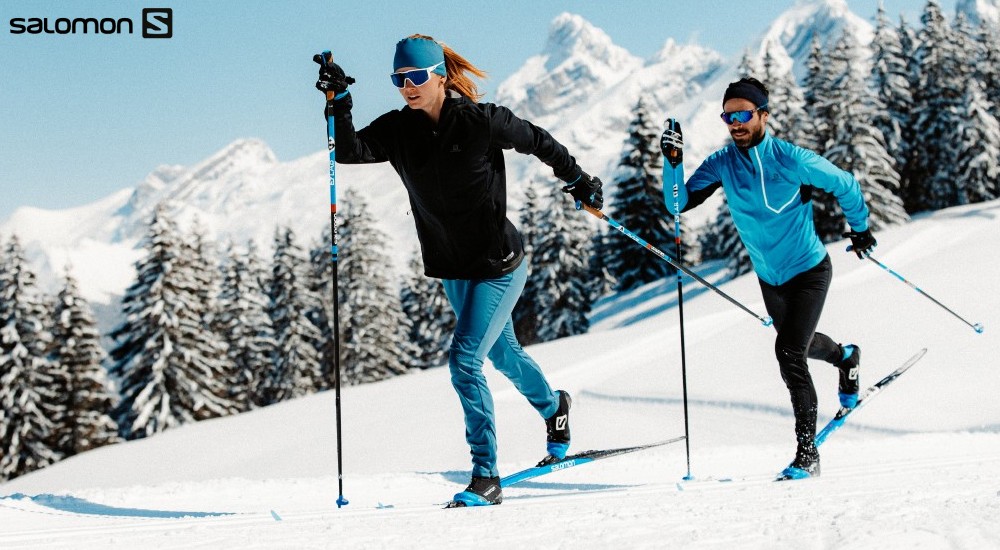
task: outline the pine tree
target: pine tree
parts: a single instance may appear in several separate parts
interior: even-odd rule
[[[749,49],[745,50],[737,69],[737,74],[738,78],[754,77],[759,79],[761,72],[760,68]]]
[[[910,89],[909,68],[909,51],[903,49],[901,32],[905,32],[905,20],[901,21],[900,31],[894,30],[887,17],[883,6],[880,2],[876,18],[876,29],[872,45],[872,68],[870,83],[884,109],[875,113],[871,122],[882,134],[885,140],[887,150],[894,158],[894,168],[902,175],[910,154],[909,149],[913,134],[911,115],[913,99]],[[900,195],[905,184],[901,183]]]
[[[320,338],[317,344],[317,350],[320,355],[322,378],[322,389],[328,389],[335,386],[336,344],[333,291],[333,286],[335,277],[332,255],[332,228],[325,224],[319,241],[311,247],[309,258],[311,269],[309,280],[309,290],[317,299],[313,306],[307,312],[307,316],[320,331]]]
[[[527,281],[522,300],[531,300],[534,304],[538,315],[536,340],[542,342],[584,333],[589,329],[588,314],[591,308],[587,246],[590,239],[590,229],[586,219],[572,214],[570,203],[558,187],[552,186],[543,209],[548,212],[537,232],[532,259],[532,273]]]
[[[607,251],[609,246],[621,246],[625,243],[618,240],[619,235],[612,235],[612,231],[617,232],[608,227],[602,230],[592,231],[589,249],[590,253],[588,279],[590,301],[596,302],[608,294],[617,284],[615,278],[611,275],[607,265]]]
[[[269,300],[269,314],[274,330],[276,345],[275,354],[272,358],[273,365],[265,383],[265,402],[270,404],[311,394],[324,386],[323,376],[318,349],[322,333],[309,318],[309,313],[320,298],[309,290],[308,265],[304,250],[296,243],[293,231],[289,228],[279,229],[276,233],[271,277],[268,290]]]
[[[214,243],[207,240],[204,229],[199,220],[195,219],[190,236],[182,240],[186,250],[182,264],[191,281],[195,303],[199,308],[192,313],[192,323],[197,325],[199,329],[186,333],[190,338],[187,344],[210,371],[211,382],[206,383],[206,391],[213,391],[218,399],[230,402],[226,414],[241,411],[246,400],[240,381],[240,374],[228,356],[228,346],[221,323],[221,307],[219,301],[221,289],[221,274],[218,252]]]
[[[520,225],[527,266],[527,279],[530,280],[536,268],[534,260],[535,250],[542,236],[541,229],[545,219],[548,214],[538,196],[537,184],[532,180],[527,185],[525,189],[525,199],[520,210]],[[541,306],[536,297],[531,294],[533,287],[527,284],[512,313],[512,317],[515,333],[521,345],[529,345],[540,341],[538,337],[539,323],[542,319],[542,313]]]
[[[228,250],[219,300],[220,304],[219,325],[228,349],[228,359],[234,367],[235,376],[230,396],[241,410],[267,405],[262,386],[270,371],[276,345],[273,327],[268,312],[269,301],[263,289],[266,279],[254,242],[250,240],[244,252],[239,252],[231,245]]]
[[[67,270],[62,288],[55,303],[53,334],[54,347],[53,360],[66,369],[68,381],[65,396],[66,414],[59,420],[60,450],[66,457],[119,441],[118,428],[111,415],[116,405],[116,396],[103,365],[107,354],[101,346],[100,335],[94,315],[89,305],[79,292],[77,282]]]
[[[901,189],[900,194],[908,213],[913,213],[913,198],[919,196],[925,183],[920,177],[918,165],[922,153],[917,146],[917,136],[921,129],[917,127],[917,113],[915,109],[916,87],[920,85],[920,67],[916,54],[918,40],[916,32],[909,24],[904,16],[900,15],[897,33],[905,62],[905,73],[909,95],[899,107],[902,108],[901,139],[905,145],[899,151],[901,156],[897,157],[898,168],[901,178]]]
[[[764,57],[763,73],[766,85],[769,91],[769,102],[770,115],[768,121],[768,130],[773,136],[799,145],[808,142],[807,114],[805,108],[805,101],[801,88],[796,84],[794,76],[789,68],[785,69],[780,68],[769,44]]]
[[[990,114],[990,105],[978,81],[973,78],[965,82],[966,90],[962,108],[959,113],[961,124],[957,131],[958,145],[958,155],[955,161],[956,187],[956,196],[953,201],[957,204],[965,204],[990,200],[1000,198],[1000,122]]]
[[[831,139],[830,122],[832,118],[830,111],[830,102],[826,100],[827,91],[832,87],[832,80],[828,65],[828,60],[823,46],[818,37],[814,37],[811,43],[811,49],[807,64],[807,70],[803,85],[803,97],[808,122],[804,126],[804,134],[800,145],[821,154],[826,150]]]
[[[904,200],[909,212],[938,209],[955,204],[957,196],[952,167],[957,156],[955,128],[958,124],[957,116],[963,96],[961,80],[968,71],[961,67],[965,53],[956,50],[956,39],[936,0],[929,0],[921,17],[923,27],[918,34],[918,45],[914,56],[917,69],[915,85],[912,86],[914,99],[915,126],[921,130],[914,137],[913,173],[909,188],[905,189]]]
[[[224,359],[225,350],[206,323],[204,274],[196,273],[191,260],[192,248],[183,238],[175,224],[167,217],[166,208],[161,206],[156,210],[143,244],[147,254],[136,263],[136,281],[127,289],[122,301],[124,321],[111,332],[116,344],[111,353],[112,361],[111,374],[119,380],[121,400],[114,413],[121,435],[128,439],[143,438],[186,423],[226,415],[235,411],[235,405],[225,396],[226,366]]]
[[[52,419],[65,415],[51,386],[65,375],[48,358],[52,336],[46,329],[48,313],[36,286],[35,275],[28,267],[19,239],[14,235],[10,239],[0,260],[0,480],[6,480],[49,465],[61,459],[62,455],[56,444],[56,430]]]
[[[386,252],[386,235],[376,227],[365,200],[355,192],[349,190],[345,197],[348,207],[342,219],[340,255],[341,267],[340,301],[342,308],[342,346],[344,373],[344,381],[349,384],[373,382],[404,373],[410,360],[402,343],[406,327],[403,319],[397,283],[393,281],[390,258]]]
[[[982,59],[977,65],[979,72],[977,79],[985,93],[987,102],[990,106],[990,113],[1000,121],[1000,36],[994,27],[985,21],[982,21],[979,28],[979,41],[982,45]]]
[[[898,194],[900,189],[899,175],[894,168],[894,160],[885,147],[884,139],[880,131],[870,122],[886,109],[867,85],[865,74],[857,64],[859,46],[853,35],[846,32],[839,39],[833,55],[845,62],[835,64],[843,70],[835,79],[830,94],[834,117],[831,121],[832,133],[832,145],[824,154],[833,164],[846,171],[851,172],[860,183],[862,192],[870,211],[869,221],[871,229],[878,230],[890,225],[902,223],[909,219]],[[840,240],[844,221],[835,224],[830,223],[830,234],[820,234],[825,241]]]
[[[662,189],[662,156],[659,145],[660,130],[650,113],[647,102],[640,99],[635,109],[616,174],[611,217],[617,219],[623,226],[634,229],[650,244],[662,250],[671,249],[674,241],[673,228],[673,217],[665,208]],[[627,290],[674,274],[673,267],[640,247],[630,246],[620,246],[620,240],[610,241],[605,253],[606,263],[609,272],[618,282],[618,290]],[[688,232],[682,226],[682,236]],[[686,257],[680,260],[689,263]]]
[[[408,329],[408,343],[413,348],[411,367],[424,369],[447,364],[452,335],[456,324],[455,314],[441,284],[440,280],[426,277],[423,270],[423,265],[418,253],[414,251],[409,264],[410,272],[401,288],[401,305],[404,316],[409,322]]]

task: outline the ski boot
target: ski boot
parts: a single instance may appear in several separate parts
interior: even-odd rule
[[[446,508],[450,508],[480,506],[497,505],[502,503],[502,491],[499,477],[485,477],[473,476],[469,485],[464,491],[456,494],[451,502],[446,505]]]
[[[568,416],[572,403],[572,399],[568,393],[562,390],[558,390],[559,404],[557,411],[549,418],[545,420],[547,435],[547,456],[540,461],[536,466],[544,466],[564,459],[569,448],[571,437]]]
[[[775,481],[803,479],[813,477],[818,477],[820,474],[820,459],[818,451],[814,446],[807,449],[799,449],[796,454],[795,460],[779,474]]]
[[[834,364],[839,370],[839,376],[838,395],[841,407],[849,409],[855,407],[858,401],[860,385],[859,375],[860,357],[860,348],[855,345],[851,344],[842,347],[846,356],[840,361]]]

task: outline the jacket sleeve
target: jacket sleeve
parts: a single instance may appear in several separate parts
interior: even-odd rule
[[[836,197],[852,230],[861,231],[868,229],[869,210],[865,202],[859,183],[852,174],[833,165],[829,160],[810,150],[792,145],[791,153],[794,157],[801,178],[803,183],[827,191]]]
[[[520,153],[533,155],[552,168],[555,176],[561,180],[568,183],[576,180],[582,171],[578,166],[574,157],[570,155],[566,147],[560,143],[545,130],[517,117],[508,108],[492,104],[485,104],[489,118],[491,139],[493,144],[504,149],[513,149]]]
[[[682,213],[690,210],[701,204],[721,186],[721,179],[717,176],[711,161],[713,157],[709,157],[700,165],[683,186],[678,189],[678,203]],[[672,201],[667,201],[666,207],[670,213],[675,215]]]
[[[384,137],[386,133],[384,129],[388,124],[389,113],[380,117],[369,126],[358,131],[355,130],[351,113],[352,102],[350,94],[343,98],[329,103],[326,112],[334,114],[334,123],[336,146],[336,162],[344,164],[359,164],[384,162],[388,160]]]

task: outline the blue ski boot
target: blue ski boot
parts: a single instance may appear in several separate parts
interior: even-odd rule
[[[562,390],[557,390],[557,394],[559,398],[559,406],[554,415],[545,420],[547,435],[547,456],[540,461],[536,466],[544,466],[564,459],[570,446],[570,429],[568,415],[572,404],[572,400],[569,394]]]
[[[841,360],[834,365],[839,369],[839,376],[838,395],[841,407],[850,409],[855,407],[858,401],[860,385],[859,375],[860,357],[860,348],[855,345],[852,344],[843,346],[844,354]]]
[[[473,476],[469,485],[464,491],[456,494],[453,499],[445,508],[497,505],[502,503],[502,491],[499,477],[485,477]]]

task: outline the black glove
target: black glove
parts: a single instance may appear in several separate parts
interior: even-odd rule
[[[870,255],[877,244],[876,240],[869,229],[858,232],[854,231],[842,233],[842,237],[851,238],[852,244],[847,250],[853,250],[857,255],[859,259],[863,259]]]
[[[570,194],[574,199],[594,208],[599,209],[603,207],[603,200],[602,183],[599,178],[593,178],[581,170],[580,176],[573,182],[563,187],[562,191]]]
[[[350,84],[355,83],[355,79],[346,75],[343,69],[335,63],[326,63],[320,54],[316,54],[313,59],[316,63],[320,64],[319,76],[315,86],[319,90],[323,92],[331,92],[337,94],[344,92]]]

